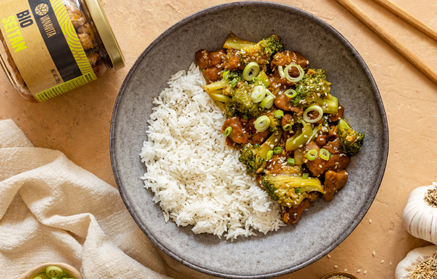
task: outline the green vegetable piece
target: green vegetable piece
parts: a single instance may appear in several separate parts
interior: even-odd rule
[[[317,158],[318,154],[316,149],[313,149],[309,150],[306,154],[306,156],[309,161],[313,161]]]
[[[276,110],[274,113],[274,114],[276,118],[280,118],[284,117],[284,112],[281,110]]]
[[[270,126],[270,122],[271,122],[269,117],[265,115],[264,115],[257,118],[254,123],[255,129],[259,132],[263,132],[267,130]]]
[[[228,126],[230,127],[227,127],[223,133],[224,136],[227,137],[232,133],[232,127]]]
[[[259,62],[264,64],[262,65],[267,65],[271,57],[276,53],[281,51],[283,46],[282,45],[281,40],[277,35],[273,35],[256,43],[251,42],[246,40],[242,40],[231,33],[225,42],[223,47],[227,49],[233,49],[240,50],[239,53],[240,60],[243,65],[246,65],[251,62]],[[262,57],[267,59],[258,59]]]
[[[247,64],[243,71],[243,75],[242,76],[244,80],[248,81],[252,81],[254,77],[256,77],[260,71],[260,69],[259,65],[255,62],[251,62]]]
[[[269,161],[271,158],[272,160],[273,155],[273,151],[271,150],[267,152],[267,156],[266,160]]]
[[[302,133],[298,135],[298,134],[286,140],[286,151],[290,151],[294,150],[303,146],[311,135],[313,130],[310,125],[305,122],[301,120],[300,122],[301,122],[303,126]]]
[[[292,125],[291,124],[287,124],[285,125],[281,128],[285,131],[290,131],[292,127]]]
[[[322,109],[324,113],[335,114],[338,112],[338,99],[330,94],[330,85],[331,83],[326,80],[325,70],[321,69],[309,69],[307,73],[296,85],[295,90],[297,94],[291,101],[293,105],[302,108],[306,108],[313,104],[318,104]]]
[[[328,161],[330,158],[331,154],[327,149],[323,148],[321,148],[319,152],[319,157],[326,161]]]
[[[230,97],[223,95],[221,90],[218,90],[210,93],[208,93],[210,97],[212,100],[220,102],[225,103],[231,102],[233,100]]]
[[[226,40],[223,46],[223,48],[230,49],[241,49],[255,46],[256,44],[256,43],[241,39],[237,37],[232,33],[231,33]]]
[[[48,266],[46,269],[46,274],[49,279],[51,279],[58,278],[63,272],[63,271],[60,267],[56,266]]]
[[[307,192],[318,191],[316,192],[324,193],[323,187],[319,179],[315,178],[305,178],[293,175],[283,174],[279,174],[275,175],[271,174],[267,174],[262,177],[262,182],[266,190],[266,191],[273,200],[278,201],[281,205],[289,207],[296,206],[300,204],[307,196]],[[297,187],[301,190],[296,190],[300,193],[295,192]]]
[[[239,81],[238,79],[234,78],[230,83],[231,86],[234,87],[236,86]]]
[[[45,273],[41,273],[37,274],[37,276],[32,279],[48,279],[48,278]]]
[[[287,164],[291,166],[295,166],[295,159],[293,158],[288,158],[287,160]]]
[[[291,63],[293,64],[289,64],[284,70],[284,73],[285,77],[288,81],[296,83],[299,81],[304,77],[305,73],[301,66],[297,64]],[[296,78],[291,77],[289,74],[289,70],[294,67],[297,68],[299,72],[299,76]]]
[[[292,89],[290,89],[286,90],[283,94],[285,94],[288,98],[292,98],[296,96],[297,94],[297,92],[296,91]]]
[[[275,147],[273,150],[273,153],[276,154],[278,154],[282,152],[282,148],[278,146],[279,147]]]
[[[228,80],[224,79],[223,79],[219,81],[218,81],[202,86],[202,87],[207,93],[211,93],[224,88],[230,85]]]
[[[344,153],[349,156],[353,156],[357,154],[363,144],[365,134],[361,133],[357,133],[345,120],[341,119],[340,118],[337,126],[338,128],[338,133],[341,139],[343,152]]]
[[[262,83],[266,88],[268,88],[270,84],[270,81],[266,73],[262,69],[259,74],[258,77]]]
[[[304,179],[308,179],[309,177],[309,173],[303,173],[302,178]]]
[[[243,148],[240,152],[239,161],[243,163],[246,167],[247,173],[251,174],[260,172],[265,168],[266,164],[267,157],[267,153],[272,150],[271,146],[277,144],[281,137],[282,133],[278,132],[274,132],[261,146],[257,145],[251,145],[249,144]]]
[[[259,108],[257,103],[252,100],[251,94],[254,86],[245,81],[243,81],[241,85],[234,90],[232,90],[232,101],[231,103],[235,109],[237,115],[247,115],[248,117],[252,117],[256,118],[265,112]]]

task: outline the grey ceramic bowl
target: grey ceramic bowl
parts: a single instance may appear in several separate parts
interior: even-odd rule
[[[319,259],[340,244],[357,226],[371,205],[378,190],[385,170],[388,152],[388,130],[385,112],[377,86],[367,66],[359,54],[345,38],[327,23],[305,11],[290,6],[264,2],[238,2],[213,7],[194,14],[177,23],[162,34],[144,51],[133,66],[123,84],[115,104],[111,127],[110,145],[113,170],[119,190],[128,210],[141,229],[159,248],[178,261],[196,270],[212,275],[230,278],[266,278],[290,273],[306,266]],[[230,31],[247,40],[257,41],[272,34],[281,36],[286,49],[298,51],[310,60],[310,67],[327,69],[328,80],[332,82],[332,92],[346,108],[345,115],[356,129],[366,134],[365,144],[357,156],[353,157],[348,170],[350,179],[346,187],[335,196],[334,200],[328,203],[321,199],[306,211],[298,224],[285,227],[277,231],[255,237],[240,238],[232,243],[212,235],[195,235],[189,227],[177,227],[173,222],[165,223],[159,206],[152,201],[152,192],[144,189],[140,178],[146,170],[139,157],[143,142],[146,138],[147,123],[152,107],[152,101],[166,86],[171,75],[182,69],[186,70],[193,61],[195,52],[200,49],[216,50],[220,48]]]

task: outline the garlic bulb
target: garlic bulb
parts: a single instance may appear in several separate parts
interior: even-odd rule
[[[437,183],[434,183],[430,186],[419,187],[412,191],[410,195],[406,206],[403,212],[403,220],[406,230],[412,235],[418,238],[437,244]]]
[[[417,278],[430,279],[437,278],[437,246],[433,245],[424,247],[420,248],[417,248],[409,252],[405,258],[397,265],[395,273],[395,279],[419,279]]]

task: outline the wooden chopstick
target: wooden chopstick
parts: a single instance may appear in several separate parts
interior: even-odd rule
[[[361,21],[365,24],[374,32],[379,36],[399,53],[410,62],[418,69],[435,83],[437,84],[437,73],[435,72],[422,61],[412,52],[409,50],[401,43],[397,40],[389,33],[374,21],[372,19],[350,0],[336,0],[341,4],[353,14]]]
[[[373,0],[393,13],[397,15],[407,22],[415,27],[430,37],[437,41],[437,32],[415,17],[411,15],[407,12],[403,10],[398,6],[388,0]]]

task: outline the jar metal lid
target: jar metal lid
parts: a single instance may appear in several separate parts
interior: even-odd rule
[[[99,0],[86,0],[84,1],[87,6],[95,26],[98,32],[102,42],[110,58],[112,63],[115,70],[121,70],[125,65],[125,61],[123,55],[104,11]]]

